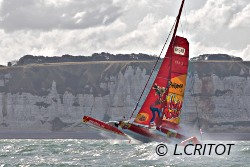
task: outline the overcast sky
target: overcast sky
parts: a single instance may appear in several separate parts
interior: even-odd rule
[[[59,56],[64,54],[79,55],[90,55],[96,52],[125,53],[142,53],[158,55],[177,15],[181,0],[0,0],[0,64],[6,65],[8,61],[17,60],[24,55],[28,54],[52,56]],[[186,0],[185,6],[182,15],[178,35],[188,38],[190,45],[190,57],[194,57],[200,54],[213,53],[224,53],[241,57],[245,60],[250,60],[250,0]]]

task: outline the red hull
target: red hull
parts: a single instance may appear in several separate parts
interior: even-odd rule
[[[176,130],[172,130],[167,127],[159,126],[161,127],[156,127],[156,129],[152,129],[147,127],[142,127],[142,126],[131,123],[127,123],[123,122],[118,125],[123,129],[129,130],[135,133],[140,135],[151,139],[157,141],[168,141],[172,138],[177,139],[182,141],[183,140],[188,138],[176,132],[174,131]]]
[[[192,138],[188,139],[189,138],[185,136],[178,133],[173,129],[168,127],[169,126],[159,126],[154,129],[149,127],[146,127],[124,121],[120,121],[118,126],[122,129],[120,130],[119,131],[118,127],[113,126],[104,122],[93,118],[88,116],[84,116],[83,118],[83,122],[93,127],[110,132],[120,135],[125,136],[129,136],[133,138],[138,139],[134,136],[130,134],[135,134],[140,136],[140,140],[143,141],[153,141],[170,142],[177,139],[183,145],[192,141],[192,143],[199,143],[197,139],[196,138]],[[131,133],[126,133],[128,132],[133,132]]]
[[[188,138],[186,137],[185,136],[173,131],[169,130],[168,128],[162,127],[157,127],[156,129],[160,131],[161,132],[162,132],[166,134],[168,138],[174,138],[172,137],[182,140]]]
[[[83,118],[83,122],[90,125],[100,129],[102,129],[113,133],[124,136],[126,135],[116,127],[113,126],[101,121],[88,116],[84,116]]]

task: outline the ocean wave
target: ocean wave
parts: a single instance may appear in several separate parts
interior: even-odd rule
[[[167,145],[169,152],[164,156],[158,156],[155,151],[156,147],[159,143],[155,142],[149,143],[132,143],[127,140],[79,140],[75,139],[69,140],[48,140],[0,140],[0,163],[4,166],[219,166],[231,166],[235,165],[239,166],[243,166],[250,163],[250,159],[245,157],[250,157],[250,141],[244,141],[240,142],[232,141],[233,142],[225,141],[218,141],[215,143],[231,143],[236,144],[232,147],[232,151],[230,155],[223,155],[219,156],[215,154],[209,155],[173,155],[175,145]],[[214,142],[212,141],[204,141],[207,142]]]

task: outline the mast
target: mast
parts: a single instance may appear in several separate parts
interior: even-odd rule
[[[166,41],[165,42],[160,54],[159,55],[157,60],[152,70],[148,79],[140,96],[133,111],[130,116],[130,120],[132,118],[135,111],[136,111],[140,101],[145,90],[148,84],[150,79],[157,64],[164,49],[166,44],[167,44],[168,39],[174,27],[174,30],[173,35],[171,40],[172,42],[175,38],[175,37],[178,27],[179,22],[181,15],[185,0],[182,0],[181,6],[180,7],[179,12],[177,16],[176,21],[171,30],[168,36]],[[172,55],[171,58],[169,59],[172,59]],[[171,45],[170,47],[172,47]]]
[[[177,31],[179,22],[181,15],[185,0],[182,0],[182,3],[180,7],[178,15],[177,15],[175,27],[172,38],[172,41],[174,39]]]
[[[173,35],[171,40],[170,45],[169,47],[173,48],[175,38],[178,27],[179,22],[181,15],[185,0],[182,0],[181,6],[180,7],[179,12],[177,16],[174,30]],[[170,61],[169,67],[170,65],[169,75],[167,76],[169,76],[168,80],[171,81],[171,77],[172,61],[172,52],[171,52],[169,57]],[[169,88],[167,91],[167,95],[169,92]],[[161,120],[163,117],[162,115]]]
[[[172,37],[167,51],[153,84],[143,104],[134,121],[136,123],[146,125],[162,125],[165,121],[169,121],[179,125],[180,116],[183,100],[186,82],[187,71],[188,65],[189,49],[189,45],[187,39],[182,37],[176,36],[177,30],[185,0],[182,1],[173,29],[170,33]],[[151,77],[152,71],[149,77]],[[138,101],[140,101],[141,95]],[[134,112],[130,115],[132,116]],[[138,102],[136,106],[137,108]]]
[[[182,0],[181,6],[180,7],[179,12],[177,16],[174,30],[172,38],[170,44],[169,48],[173,48],[172,49],[174,48],[175,38],[176,40],[176,35],[180,19],[184,4],[185,0]],[[168,80],[171,84],[172,76],[173,78],[172,73],[173,75],[172,70],[173,56],[173,52],[170,52],[169,57],[168,57],[170,61],[168,62],[170,62],[169,65],[170,68],[168,76],[169,77]],[[168,96],[170,92],[170,90],[168,87],[166,94],[166,96]],[[161,118],[162,121],[164,116],[165,115],[163,115],[159,118]],[[180,122],[178,121],[173,121],[178,124],[177,122]],[[185,79],[186,81],[186,76]],[[188,62],[188,59],[187,60]]]

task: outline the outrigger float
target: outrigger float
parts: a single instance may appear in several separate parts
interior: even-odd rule
[[[185,0],[182,1],[176,21],[170,33],[173,31],[172,38],[164,58],[157,75],[145,101],[144,102],[137,115],[134,119],[132,118],[134,113],[137,109],[139,102],[140,101],[152,74],[161,56],[159,56],[141,95],[130,117],[130,120],[125,121],[125,120],[105,122],[95,119],[89,116],[83,116],[83,122],[92,127],[126,137],[131,137],[142,142],[159,141],[159,142],[178,143],[182,145],[189,143],[197,144],[200,141],[195,137],[188,137],[182,134],[183,131],[180,126],[180,118],[185,90],[189,55],[189,43],[187,39],[176,35],[180,18]],[[163,45],[165,46],[168,41]]]

